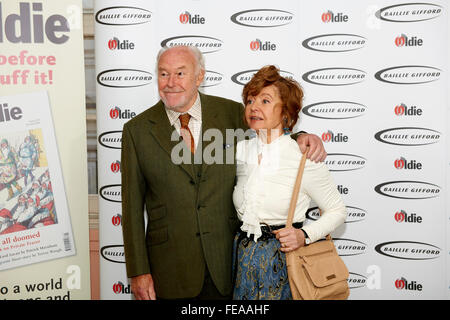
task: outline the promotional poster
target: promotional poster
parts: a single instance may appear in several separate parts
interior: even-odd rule
[[[0,162],[0,300],[15,300],[28,299],[39,300],[63,300],[90,299],[89,233],[85,93],[82,0],[40,1],[36,2],[8,0],[0,2],[0,137],[1,144]]]

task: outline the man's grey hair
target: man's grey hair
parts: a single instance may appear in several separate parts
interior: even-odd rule
[[[166,47],[162,47],[158,53],[157,58],[157,69],[159,64],[160,58],[164,52],[176,48],[184,48],[190,51],[194,57],[196,61],[195,70],[196,74],[198,75],[201,70],[205,71],[205,60],[203,55],[199,49],[197,47],[193,46],[177,45],[179,46]]]

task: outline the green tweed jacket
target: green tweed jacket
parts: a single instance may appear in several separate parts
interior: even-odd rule
[[[201,292],[206,264],[217,289],[224,295],[230,294],[232,289],[231,269],[232,259],[232,239],[239,225],[232,199],[236,170],[235,164],[201,164],[196,166],[188,163],[174,164],[171,160],[172,149],[181,142],[179,137],[174,141],[170,141],[175,128],[170,125],[163,103],[161,101],[126,123],[123,128],[121,164],[122,170],[122,198],[123,236],[125,251],[127,275],[131,277],[147,273],[152,274],[157,297],[170,299],[195,297]],[[200,94],[202,109],[202,133],[213,128],[220,130],[225,138],[226,129],[246,128],[243,122],[243,108],[241,104],[224,98]],[[208,147],[208,141],[204,142],[197,149],[196,154]],[[235,148],[236,139],[232,144],[224,142],[223,148]],[[147,225],[144,221],[144,207],[147,213]]]

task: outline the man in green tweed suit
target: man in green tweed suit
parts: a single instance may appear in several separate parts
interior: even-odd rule
[[[204,78],[205,70],[202,54],[196,48],[180,46],[162,50],[158,56],[158,88],[161,99],[158,103],[126,123],[123,128],[122,141],[122,198],[123,232],[127,273],[131,280],[131,289],[137,299],[218,299],[231,297],[232,239],[239,225],[232,200],[236,168],[235,164],[218,163],[186,161],[180,164],[174,160],[174,151],[181,144],[189,155],[187,160],[201,159],[209,142],[202,141],[203,134],[210,128],[225,135],[226,129],[244,128],[241,104],[224,98],[200,94],[198,89]],[[318,136],[305,134],[298,138],[300,148],[306,148],[306,143],[311,146],[310,159],[322,162],[327,155]],[[187,128],[178,116],[189,113],[189,124]],[[225,158],[225,149],[232,147],[235,142],[223,144]],[[144,207],[148,216],[147,227],[144,221]],[[193,145],[194,155],[189,150],[188,145]]]

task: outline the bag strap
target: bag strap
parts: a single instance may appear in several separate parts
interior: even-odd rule
[[[309,145],[306,150],[301,159],[300,164],[297,175],[290,204],[287,221],[286,223],[286,227],[291,227],[293,222],[294,214],[295,209],[301,184],[301,182],[303,174],[306,161],[306,156],[309,150]],[[331,240],[331,234],[328,234],[326,237],[327,240]],[[319,214],[321,215],[322,213],[320,207],[319,210]]]
[[[295,209],[301,184],[301,182],[305,165],[306,161],[306,156],[309,150],[309,145],[306,150],[301,159],[300,164],[297,175],[293,191],[289,208],[287,221],[286,223],[286,227],[291,227],[293,222],[294,214]]]

